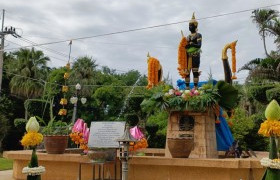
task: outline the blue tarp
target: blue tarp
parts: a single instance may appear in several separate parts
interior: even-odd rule
[[[216,124],[216,132],[217,150],[220,151],[227,151],[231,147],[234,140],[231,132],[228,126],[228,124],[225,118],[222,116],[223,112],[222,108],[220,108],[220,114],[219,118],[220,122],[219,124]]]
[[[177,82],[177,86],[179,89],[180,90],[185,90],[186,88],[185,81],[181,79],[178,79]],[[208,83],[208,81],[202,81],[198,83],[198,87],[202,87],[201,86]],[[190,83],[190,89],[194,88],[194,83]],[[216,85],[217,81],[215,80],[211,80],[213,81],[213,85]]]

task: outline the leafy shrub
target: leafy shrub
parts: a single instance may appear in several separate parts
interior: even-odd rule
[[[148,134],[147,136],[148,138],[148,142],[149,148],[163,148],[165,147],[166,137],[165,135],[161,134],[157,134],[159,127],[159,125],[155,124],[147,124],[146,126],[146,130]]]
[[[249,92],[250,96],[251,96],[255,99],[261,103],[265,104],[269,104],[267,103],[269,102],[266,95],[266,91],[271,89],[274,88],[274,85],[261,85],[259,86],[252,86],[249,88]]]
[[[256,150],[260,151],[267,150],[267,146],[268,144],[267,139],[269,138],[266,138],[258,134],[258,132],[260,125],[263,121],[265,118],[263,113],[259,114],[255,114],[251,116],[246,116],[246,113],[244,109],[238,108],[237,108],[235,112],[234,116],[232,119],[233,125],[231,128],[233,135],[235,140],[238,140],[240,145],[242,149],[249,149]]]
[[[266,91],[266,95],[267,99],[269,102],[273,100],[274,98],[279,104],[280,102],[280,87],[276,87],[271,89],[270,89]]]
[[[126,114],[126,121],[129,125],[133,127],[134,126],[136,126],[138,124],[139,120],[138,116],[134,113],[130,113],[132,114]]]
[[[0,125],[1,123],[0,130],[0,153],[2,150],[2,142],[5,136],[7,135],[9,127],[8,123],[8,119],[2,114],[0,114]]]

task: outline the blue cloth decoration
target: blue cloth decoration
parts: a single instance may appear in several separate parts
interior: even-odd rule
[[[229,150],[229,149],[232,145],[234,141],[232,134],[229,128],[228,124],[226,120],[222,115],[223,115],[223,111],[221,107],[220,109],[220,113],[219,117],[220,123],[218,124],[216,124],[216,132],[217,150],[220,151],[225,151]]]
[[[186,85],[184,80],[180,79],[178,79],[177,82],[177,86],[179,89],[180,90],[185,90],[186,89]]]
[[[177,82],[177,86],[179,89],[180,90],[185,90],[186,89],[186,85],[184,80],[180,79],[178,79]],[[198,83],[198,87],[202,87],[201,86],[208,83],[210,81],[203,81]],[[214,80],[211,80],[214,86],[215,85],[217,84],[217,81],[213,79]],[[194,83],[190,83],[190,89],[194,88]]]

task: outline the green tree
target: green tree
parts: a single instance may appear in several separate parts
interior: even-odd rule
[[[253,15],[252,16],[253,22],[255,22],[259,30],[259,34],[261,35],[263,42],[264,49],[267,56],[270,57],[270,56],[267,50],[266,43],[266,36],[273,34],[274,34],[271,30],[271,29],[273,26],[273,21],[278,17],[278,13],[276,10],[268,9],[257,9],[253,11]]]
[[[36,51],[33,47],[31,50],[27,49],[21,49],[13,53],[14,59],[8,66],[8,72],[11,77],[10,84],[9,82],[11,93],[15,94],[25,99],[33,98],[41,96],[43,92],[45,83],[43,82],[46,80],[49,69],[46,65],[49,58],[45,56],[42,51]]]
[[[72,66],[71,73],[69,83],[74,84],[80,83],[82,87],[81,91],[82,95],[86,96],[90,96],[92,93],[92,87],[86,85],[95,85],[96,83],[96,76],[97,72],[96,68],[97,66],[96,61],[89,57],[86,56],[78,58],[73,64],[73,68]]]

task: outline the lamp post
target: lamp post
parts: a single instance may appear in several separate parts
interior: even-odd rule
[[[131,136],[129,129],[129,125],[127,123],[125,128],[124,135],[120,138],[116,140],[119,142],[119,150],[120,154],[119,155],[119,159],[121,160],[122,166],[122,180],[128,180],[128,161],[130,158],[129,154],[129,150],[130,142],[136,142],[137,140]]]
[[[70,98],[70,101],[74,106],[72,118],[72,123],[74,124],[76,117],[77,111],[78,97],[78,93],[81,89],[81,86],[78,82],[75,86],[76,92],[75,91],[75,96]],[[81,98],[82,105],[83,104],[85,104],[87,100],[86,98]]]

